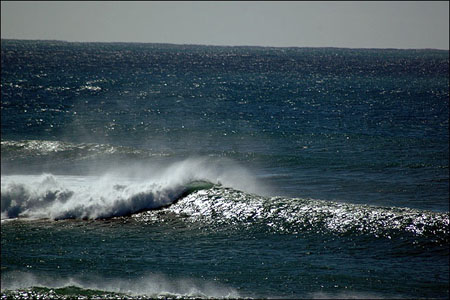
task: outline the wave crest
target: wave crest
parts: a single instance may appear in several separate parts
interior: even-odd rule
[[[111,184],[102,179],[90,183],[84,182],[85,186],[79,183],[68,187],[61,183],[52,175],[44,175],[41,180],[29,182],[8,182],[2,189],[1,205],[2,209],[2,219],[6,218],[25,217],[59,219],[75,218],[94,219],[128,215],[148,209],[159,208],[170,204],[175,201],[188,190],[188,185],[170,185],[166,186],[156,183],[136,183],[125,185]],[[68,177],[64,177],[65,181],[68,181]]]
[[[59,219],[75,218],[86,219],[95,219],[115,217],[128,215],[147,210],[156,209],[170,205],[179,199],[195,191],[211,187],[215,184],[222,184],[249,191],[257,190],[257,183],[246,170],[236,165],[228,164],[221,166],[216,162],[207,159],[193,158],[166,165],[146,165],[117,169],[101,176],[78,176],[43,174],[39,176],[25,175],[2,176],[1,191],[1,211],[2,219],[21,217]]]

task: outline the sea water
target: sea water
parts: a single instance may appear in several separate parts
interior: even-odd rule
[[[191,298],[449,298],[449,60],[448,51],[431,50],[237,47],[124,43],[72,43],[57,41],[1,40],[1,283],[2,297]]]

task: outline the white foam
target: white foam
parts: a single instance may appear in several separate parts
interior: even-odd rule
[[[1,176],[1,219],[20,217],[60,219],[69,218],[80,218],[93,219],[127,215],[135,213],[143,210],[159,208],[171,204],[186,192],[188,183],[200,180],[254,192],[257,187],[256,182],[246,170],[230,162],[220,165],[204,158],[188,159],[165,166],[161,165],[133,166],[111,170],[106,174],[99,176],[72,176],[45,174],[38,176],[29,175]]]

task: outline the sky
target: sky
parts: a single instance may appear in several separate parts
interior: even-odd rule
[[[1,39],[40,39],[91,42],[131,42],[218,45],[234,45],[288,47],[334,47],[357,48],[420,48],[449,49],[449,1],[349,1],[285,1],[138,1],[134,2],[108,1],[1,1]]]

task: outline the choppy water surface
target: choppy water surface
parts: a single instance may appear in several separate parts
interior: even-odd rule
[[[179,298],[443,298],[449,297],[448,114],[449,59],[447,51],[427,50],[229,47],[178,45],[2,40],[1,163],[1,279],[2,297]]]

